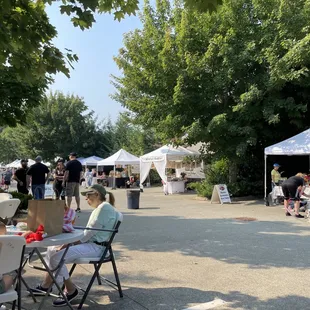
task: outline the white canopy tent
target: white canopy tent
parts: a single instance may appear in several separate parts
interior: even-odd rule
[[[6,167],[9,168],[17,168],[21,167],[21,164],[20,159],[17,159],[11,163],[7,164]],[[28,166],[30,166],[36,163],[35,162],[35,161],[31,159],[28,159]]]
[[[310,155],[310,129],[308,129],[303,132],[290,138],[278,143],[268,147],[264,149],[265,159],[265,176],[264,180],[265,190],[265,199],[267,196],[267,155],[284,155],[288,156],[299,155]],[[310,156],[309,159],[310,161]]]
[[[20,159],[17,159],[11,163],[8,164],[4,167],[9,168],[19,168],[21,165]],[[28,159],[28,165],[29,167],[34,164],[35,164],[35,161],[31,159]],[[42,164],[44,164],[49,167],[50,165],[50,163],[48,162],[42,162]]]
[[[98,162],[103,160],[104,159],[96,156],[89,156],[91,157],[83,158],[78,158],[78,159],[84,167],[85,166],[96,166]]]
[[[139,165],[141,160],[137,157],[131,154],[123,149],[120,149],[119,151],[107,158],[98,162],[97,163],[97,167],[102,166],[114,166],[114,176],[113,180],[114,184],[113,183],[113,188],[115,188],[115,167],[118,165]]]
[[[4,166],[7,168],[14,168],[17,164],[19,168],[20,164],[20,160],[16,159],[16,160]]]
[[[199,152],[189,150],[183,147],[174,147],[170,145],[164,145],[158,149],[151,152],[140,157],[140,184],[142,184],[146,179],[148,175],[153,163],[158,173],[163,181],[167,183],[166,169],[168,161],[182,161],[185,157],[199,155]]]

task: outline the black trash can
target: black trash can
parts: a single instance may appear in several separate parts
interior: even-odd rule
[[[131,190],[127,190],[127,208],[130,209],[139,209],[140,190],[141,189],[135,189],[137,190],[132,189]]]

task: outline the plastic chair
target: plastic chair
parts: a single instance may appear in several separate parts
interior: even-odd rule
[[[4,293],[0,294],[0,304],[9,302],[13,302],[12,310],[14,310],[16,306],[16,301],[18,301],[18,309],[21,309],[21,287],[20,283],[22,268],[23,259],[25,248],[26,242],[24,238],[19,236],[3,235],[5,236],[0,236],[0,273],[1,275],[15,271],[17,272],[16,283],[16,288],[14,289],[13,287]]]
[[[5,218],[11,219],[15,214],[17,209],[20,204],[21,201],[18,199],[8,199],[10,200],[6,200],[0,201],[0,217],[4,219]]]
[[[12,195],[8,193],[0,193],[0,201],[12,199]]]
[[[97,277],[98,284],[100,285],[102,284],[101,279],[112,285],[117,288],[120,296],[122,299],[123,295],[122,290],[119,278],[115,260],[114,255],[112,248],[112,243],[119,228],[119,227],[123,220],[123,214],[118,211],[119,215],[118,220],[113,230],[109,230],[93,228],[83,227],[73,227],[77,229],[101,231],[109,231],[112,233],[109,240],[103,243],[102,245],[105,246],[105,249],[101,257],[102,258],[94,257],[95,258],[87,257],[83,257],[79,258],[74,261],[69,274],[72,275],[75,269],[76,265],[81,264],[89,264],[93,265],[95,270],[89,283],[86,290],[80,289],[85,292],[77,309],[81,309],[95,280]],[[99,272],[102,264],[111,262],[113,269],[116,283],[113,282],[105,278],[100,276]]]

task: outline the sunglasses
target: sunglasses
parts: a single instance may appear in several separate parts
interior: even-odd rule
[[[95,195],[98,193],[96,192],[92,191],[94,192],[90,192],[86,193],[86,197],[88,198],[90,196]]]

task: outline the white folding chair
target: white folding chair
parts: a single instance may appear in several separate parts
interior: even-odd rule
[[[15,214],[17,209],[20,204],[21,201],[18,199],[8,199],[10,200],[6,200],[0,201],[0,217],[4,219],[6,218],[11,219]]]
[[[0,193],[0,201],[12,199],[12,195],[8,193]]]
[[[108,230],[102,229],[75,227],[73,228],[78,229],[86,229],[98,231],[110,231],[111,233],[110,239],[103,243],[102,245],[105,246],[105,250],[100,258],[83,257],[79,258],[74,261],[69,273],[71,277],[75,269],[76,265],[81,264],[89,264],[94,266],[94,272],[90,281],[86,289],[86,290],[81,289],[85,292],[79,305],[77,309],[82,309],[83,305],[94,282],[97,277],[98,284],[100,285],[102,284],[101,279],[112,285],[117,288],[118,291],[121,298],[123,297],[123,294],[119,278],[114,255],[112,248],[112,243],[119,228],[119,227],[123,220],[123,214],[118,211],[119,217],[118,215],[118,220],[113,230]],[[113,269],[116,283],[113,282],[105,278],[100,276],[99,272],[102,264],[111,262]]]
[[[5,236],[0,236],[0,275],[16,271],[17,273],[15,289],[13,287],[4,293],[0,294],[0,304],[9,302],[13,302],[12,310],[14,310],[16,306],[16,301],[18,301],[18,309],[21,310],[21,283],[20,283],[22,268],[23,259],[25,247],[26,242],[24,238],[19,236],[3,235]]]

